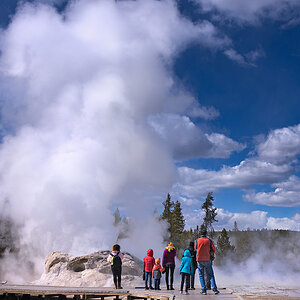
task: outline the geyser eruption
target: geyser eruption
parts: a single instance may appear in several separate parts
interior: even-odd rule
[[[9,265],[10,273],[6,273],[6,278],[12,281],[30,279],[41,274],[45,257],[51,251],[62,251],[75,254],[85,254],[101,249],[109,249],[116,239],[118,233],[113,224],[112,210],[118,207],[133,218],[130,238],[122,243],[126,250],[141,256],[147,247],[160,246],[162,229],[151,216],[156,203],[160,203],[173,182],[175,176],[172,153],[154,127],[149,118],[157,115],[172,114],[184,115],[189,111],[200,116],[203,112],[197,101],[188,93],[177,85],[171,70],[173,58],[191,42],[198,42],[209,47],[219,47],[227,41],[217,37],[214,27],[208,22],[196,25],[179,15],[176,7],[172,1],[109,1],[80,0],[71,2],[61,13],[50,6],[38,4],[22,4],[6,30],[1,31],[1,55],[0,60],[2,141],[0,151],[0,168],[1,202],[7,201],[9,205],[9,214],[20,227],[17,257],[8,257],[2,268]],[[20,266],[26,269],[21,271]]]

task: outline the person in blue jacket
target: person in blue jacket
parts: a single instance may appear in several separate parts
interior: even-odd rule
[[[189,250],[185,250],[184,255],[182,259],[180,267],[181,281],[181,293],[183,293],[183,288],[185,280],[186,282],[185,287],[185,291],[187,295],[189,294],[188,290],[190,286],[190,277],[193,273],[193,264],[190,252]]]

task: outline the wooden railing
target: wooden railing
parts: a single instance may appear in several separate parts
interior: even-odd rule
[[[119,300],[125,298],[128,300],[140,299],[163,300],[173,300],[173,294],[166,294],[159,292],[139,290],[116,290],[108,288],[102,288],[72,287],[64,287],[42,286],[36,286],[32,285],[28,286],[24,285],[4,285],[0,287],[0,299],[5,300],[65,300],[70,299],[79,300],[98,299],[105,300],[105,298],[111,298],[115,300]]]

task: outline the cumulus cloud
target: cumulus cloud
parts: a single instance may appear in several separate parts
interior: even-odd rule
[[[257,184],[269,184],[281,180],[292,173],[294,169],[289,165],[278,166],[270,163],[257,160],[248,159],[241,162],[240,164],[233,167],[223,166],[220,170],[216,171],[201,169],[194,169],[186,167],[182,167],[178,168],[178,182],[175,186],[176,189],[182,191],[182,193],[191,197],[197,197],[202,196],[202,197],[210,191],[214,191],[225,188],[245,188]]]
[[[174,190],[179,191],[190,197],[203,197],[207,192],[227,188],[250,188],[254,185],[259,185],[268,184],[275,188],[275,192],[265,192],[255,193],[255,191],[248,191],[244,196],[244,200],[260,204],[274,206],[285,206],[290,207],[299,205],[299,178],[291,175],[296,174],[298,167],[298,156],[300,153],[300,125],[273,130],[272,129],[266,138],[259,138],[256,147],[256,154],[249,158],[247,158],[237,165],[232,167],[228,166],[224,166],[219,170],[215,170],[196,169],[185,167],[178,168],[178,181],[174,186]],[[226,148],[223,143],[223,150]]]
[[[255,193],[254,191],[248,192],[243,196],[244,200],[258,204],[273,206],[289,207],[300,206],[300,197],[299,199],[300,191],[300,178],[295,176],[291,176],[288,180],[280,183],[272,184],[272,187],[276,189],[271,192],[263,192]]]
[[[282,218],[276,218],[270,217],[268,218],[267,227],[269,229],[278,229],[291,230],[300,231],[300,216],[298,212],[296,215],[291,218],[286,218],[288,217]]]
[[[297,10],[300,6],[299,1],[295,0],[254,0],[250,1],[230,0],[194,0],[194,2],[199,4],[202,11],[207,12],[212,12],[215,18],[220,20],[224,19],[230,19],[235,21],[239,23],[258,24],[262,18],[268,18],[272,20],[282,20],[287,21],[297,16]]]
[[[300,124],[297,125],[273,130],[268,134],[265,140],[257,145],[256,150],[259,157],[262,160],[270,162],[277,164],[283,164],[290,163],[297,158],[300,153]]]
[[[161,114],[150,117],[149,121],[151,125],[160,135],[173,154],[175,160],[179,161],[194,158],[200,158],[198,157],[206,158],[210,157],[217,158],[228,158],[233,151],[241,151],[245,146],[229,138],[222,134],[212,133],[214,134],[206,134],[190,120],[187,116],[183,116],[172,114]]]
[[[172,153],[148,121],[151,116],[162,113],[183,114],[198,110],[200,116],[198,102],[190,95],[175,84],[170,66],[179,52],[192,42],[214,49],[221,49],[229,43],[210,22],[194,24],[180,15],[173,1],[144,0],[140,1],[81,0],[72,2],[61,15],[51,6],[36,4],[25,4],[21,6],[7,29],[1,33],[1,56],[0,61],[1,97],[1,120],[3,138],[0,148],[0,167],[1,201],[9,201],[11,213],[17,221],[23,225],[22,243],[38,248],[33,256],[43,260],[48,252],[54,250],[69,251],[75,254],[111,247],[118,233],[112,226],[112,208],[122,206],[135,217],[137,223],[142,222],[150,202],[169,189],[175,177]],[[216,115],[214,109],[207,109],[211,116]],[[203,140],[208,139],[202,132]],[[152,233],[160,237],[160,232]]]
[[[179,196],[178,197],[179,201],[185,206],[190,207],[192,207],[196,205],[198,206],[201,205],[201,201],[199,199],[195,198],[190,198]]]
[[[213,146],[209,153],[207,157],[220,158],[228,158],[231,154],[233,152],[239,152],[243,150],[246,146],[231,139],[222,134],[217,133],[213,133],[211,134],[205,134],[207,138],[213,145]]]
[[[270,217],[266,211],[254,211],[247,213],[234,213],[220,208],[217,209],[218,217],[217,215],[218,222],[213,224],[215,230],[221,230],[224,228],[231,231],[234,227],[234,222],[237,222],[238,228],[239,230],[256,229],[285,229],[294,230],[298,231],[300,228],[300,216],[296,213],[293,217],[289,218],[278,218]],[[202,210],[188,210],[185,216],[186,216],[186,228],[194,228],[198,225],[200,226],[202,222],[204,214]]]

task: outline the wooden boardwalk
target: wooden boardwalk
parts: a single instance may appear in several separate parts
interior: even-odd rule
[[[220,289],[220,294],[216,295],[211,291],[208,291],[208,295],[201,295],[199,290],[190,291],[190,295],[180,294],[180,290],[169,291],[171,290],[151,291],[146,291],[143,289],[126,289],[116,290],[111,288],[73,287],[37,286],[39,285],[14,285],[7,284],[3,285],[0,285],[0,297],[4,300],[21,300],[40,299],[53,300],[51,299],[66,300],[72,298],[75,300],[85,300],[95,298],[100,298],[101,300],[105,300],[105,298],[133,300],[136,299],[171,300],[194,300],[199,299],[214,300],[212,299],[224,300],[243,299],[239,296],[234,294],[229,290],[225,289]]]

